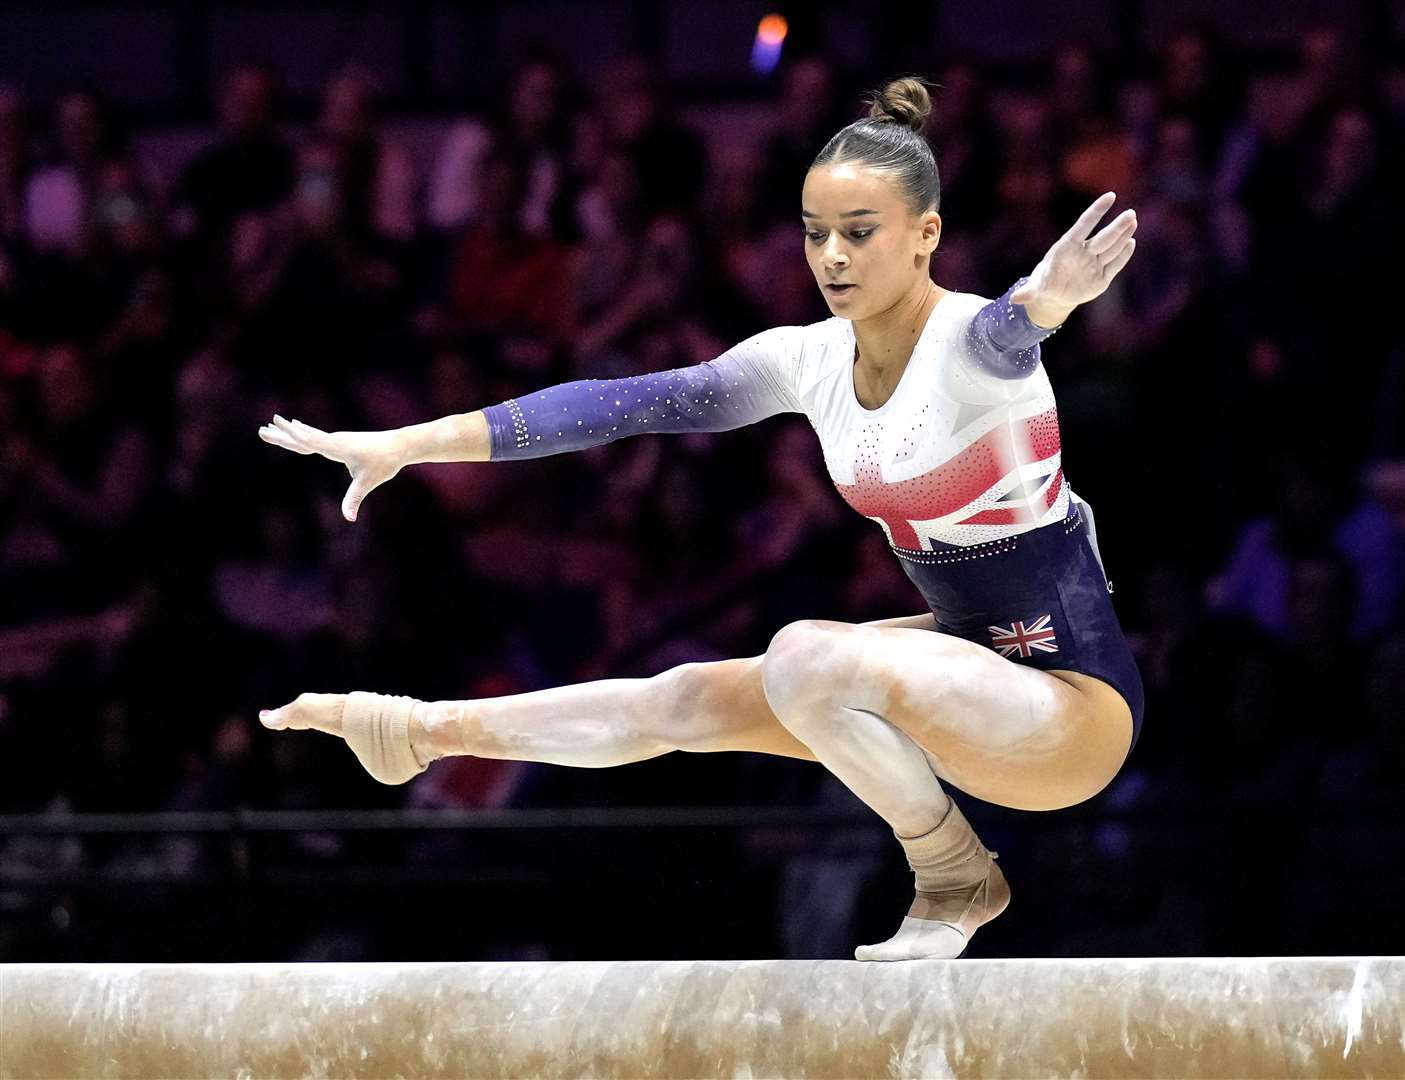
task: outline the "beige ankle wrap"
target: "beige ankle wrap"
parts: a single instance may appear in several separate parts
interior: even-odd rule
[[[1003,913],[1010,901],[1010,887],[994,861],[997,855],[984,847],[953,799],[939,824],[926,833],[909,838],[895,832],[916,875],[916,895],[897,933],[886,941],[856,948],[856,960],[895,961],[917,959],[952,959],[963,955],[976,929]]]
[[[388,695],[354,690],[347,695],[343,715],[343,738],[370,774],[383,784],[402,784],[424,771],[429,762],[421,762],[411,744],[409,726],[411,709],[418,699],[403,695]]]
[[[977,856],[988,855],[991,860],[997,857],[996,853],[988,852],[974,832],[954,800],[949,800],[949,808],[941,822],[930,831],[915,837],[903,837],[895,833],[906,853],[909,864],[915,873],[917,890],[923,892],[935,892],[972,884],[985,877],[990,861]]]

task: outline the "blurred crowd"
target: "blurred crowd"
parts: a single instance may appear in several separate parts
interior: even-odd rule
[[[276,412],[328,430],[388,429],[479,408],[549,384],[699,363],[761,328],[829,317],[803,259],[798,191],[810,159],[887,72],[862,81],[821,55],[789,58],[773,78],[763,124],[745,137],[705,139],[648,61],[634,58],[582,85],[549,51],[526,51],[489,109],[445,123],[427,164],[402,145],[374,77],[354,66],[333,73],[309,122],[288,123],[277,69],[250,60],[225,73],[207,145],[177,169],[143,156],[126,118],[95,88],[74,88],[44,102],[0,86],[0,772],[4,811],[641,804],[817,804],[849,798],[821,768],[751,755],[672,755],[642,768],[590,770],[465,758],[440,763],[402,789],[372,784],[346,751],[322,735],[265,733],[255,715],[304,691],[408,693],[427,700],[495,696],[595,678],[651,675],[681,662],[760,653],[785,622],[808,617],[865,621],[924,610],[876,525],[847,509],[829,484],[812,431],[794,415],[728,433],[652,436],[529,462],[414,465],[371,495],[354,525],[339,515],[346,469],[268,446],[255,433]],[[1257,69],[1208,28],[1188,25],[1132,71],[1072,43],[1027,77],[1001,79],[970,59],[934,66],[931,138],[941,176],[944,229],[932,274],[944,287],[995,296],[1030,269],[1094,196],[1110,189],[1140,217],[1137,254],[1106,295],[1079,310],[1043,354],[1058,399],[1067,477],[1097,513],[1101,551],[1148,690],[1144,735],[1104,804],[1173,815],[1208,805],[1308,822],[1317,811],[1396,805],[1405,780],[1405,539],[1405,359],[1385,288],[1400,241],[1405,72],[1380,64],[1328,26],[1304,35],[1286,69]],[[1346,826],[1298,833],[1299,843],[1187,852],[1185,866],[1290,892],[1302,883],[1294,919],[1308,928],[1357,880],[1405,887],[1400,856]],[[1092,835],[1079,857],[1179,865],[1135,826]],[[1263,926],[1248,915],[1228,929],[1207,910],[1188,949]],[[198,846],[115,846],[113,858],[198,859]],[[11,867],[55,848],[14,840],[0,854]]]

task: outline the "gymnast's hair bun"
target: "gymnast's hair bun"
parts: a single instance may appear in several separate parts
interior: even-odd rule
[[[889,82],[873,96],[869,114],[871,119],[888,120],[903,125],[920,134],[925,127],[932,110],[931,98],[925,85],[920,79],[913,77],[900,77]]]

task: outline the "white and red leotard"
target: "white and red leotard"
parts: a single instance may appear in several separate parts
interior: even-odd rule
[[[1055,395],[1040,360],[1039,342],[1054,330],[1035,326],[1008,296],[1027,279],[1021,278],[998,300],[949,290],[933,308],[891,398],[875,410],[862,407],[854,391],[855,336],[851,320],[835,317],[804,326],[777,327],[756,334],[706,363],[630,377],[565,383],[484,409],[492,435],[492,460],[566,452],[641,433],[728,430],[783,412],[803,412],[819,437],[827,470],[840,495],[857,511],[879,523],[897,556],[922,563],[954,548],[980,548],[1022,532],[1065,519],[1074,494],[1063,472]]]

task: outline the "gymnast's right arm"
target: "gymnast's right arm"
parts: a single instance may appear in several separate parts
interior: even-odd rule
[[[315,453],[348,466],[352,481],[342,501],[342,516],[353,522],[366,495],[408,465],[425,462],[490,461],[535,457],[581,449],[641,433],[731,430],[781,412],[803,412],[795,389],[802,328],[780,326],[755,335],[712,360],[693,366],[616,379],[580,380],[557,385],[475,411],[388,431],[325,431],[277,415],[258,432],[263,441],[303,454]]]
[[[530,458],[578,450],[638,434],[723,431],[745,426],[781,412],[801,412],[787,356],[798,350],[799,327],[778,327],[753,336],[714,359],[695,365],[621,378],[577,380],[549,387],[470,413],[397,430],[405,448],[406,464],[424,461],[474,461]]]

